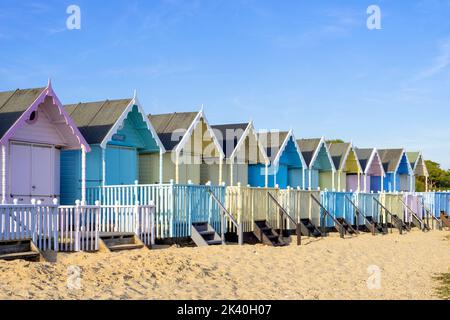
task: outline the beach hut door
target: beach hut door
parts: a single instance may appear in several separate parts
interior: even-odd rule
[[[33,197],[44,202],[53,197],[53,177],[54,179],[53,166],[54,162],[52,159],[53,151],[51,147],[43,146],[37,146],[26,144],[20,144],[12,143],[11,148],[11,195],[13,199],[17,199],[21,203],[29,203]]]

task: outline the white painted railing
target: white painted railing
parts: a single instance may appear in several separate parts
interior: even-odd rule
[[[13,205],[0,205],[0,240],[6,241],[13,240],[26,240],[30,239],[42,250],[58,250],[58,230],[57,226],[58,222],[58,207],[55,200],[54,205],[43,205],[39,202],[33,200],[31,205],[20,205],[15,201]]]
[[[20,205],[16,203],[9,205],[0,205],[0,241],[19,240],[26,240],[30,239],[42,250],[48,250],[72,252],[83,251],[98,251],[100,233],[119,232],[126,232],[135,233],[147,246],[155,243],[155,208],[153,204],[142,206],[138,202],[134,205],[122,206],[102,205],[98,202],[93,205],[83,205],[78,200],[75,206],[58,206],[56,202],[52,205],[42,205],[33,201],[32,205]]]
[[[149,205],[142,206],[137,200],[136,205],[102,205],[100,208],[100,218],[99,229],[101,233],[112,233],[119,232],[134,233],[147,245],[154,244],[155,238],[155,224],[154,219],[155,207],[151,201]]]

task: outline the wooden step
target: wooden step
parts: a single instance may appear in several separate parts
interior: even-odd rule
[[[214,245],[222,245],[222,240],[208,240],[210,241],[206,241],[209,246]]]
[[[108,249],[113,252],[117,251],[134,250],[145,248],[143,244],[120,244],[118,245],[108,246]]]
[[[38,252],[32,251],[28,251],[26,252],[17,252],[5,254],[1,254],[0,256],[0,260],[12,261],[13,260],[24,260],[29,261],[36,262],[40,260],[40,253]]]

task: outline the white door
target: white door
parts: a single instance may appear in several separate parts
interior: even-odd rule
[[[40,198],[45,198],[52,197],[54,193],[53,186],[53,156],[52,158],[53,151],[51,147],[41,146],[32,146],[31,165],[31,196],[39,200],[44,200]]]
[[[56,192],[54,184],[55,178],[54,167],[55,169],[54,152],[51,146],[40,146],[16,143],[12,143],[10,153],[10,164],[11,170],[10,175],[12,200],[17,199],[19,203],[29,204],[33,198],[41,201],[46,204],[51,204],[53,198]]]
[[[19,203],[27,203],[29,204],[31,192],[31,165],[30,161],[31,155],[31,145],[15,144],[11,144],[10,153],[10,164],[11,170],[10,174],[11,188],[11,194],[12,198],[11,200],[15,199],[19,201]]]

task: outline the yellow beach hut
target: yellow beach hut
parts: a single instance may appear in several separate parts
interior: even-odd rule
[[[249,174],[250,176],[253,167],[260,168],[269,166],[269,160],[259,139],[256,131],[252,122],[246,123],[229,124],[217,125],[213,125],[212,127],[225,155],[225,160],[223,168],[223,181],[228,186],[233,186],[240,184],[243,186],[250,184]]]
[[[166,151],[163,157],[163,164],[162,183],[169,183],[171,180],[178,184],[185,184],[189,182],[196,184],[205,184],[210,181],[213,184],[222,184],[222,166],[224,155],[220,144],[206,118],[203,110],[196,112],[188,112],[148,115],[149,119],[155,130]],[[141,183],[152,183],[151,179],[142,177]],[[148,176],[156,177],[157,173],[153,167],[153,173]]]
[[[336,168],[335,181],[335,185],[338,191],[354,191],[359,192],[361,189],[361,176],[363,172],[356,153],[351,143],[329,143],[328,146],[330,154]]]

